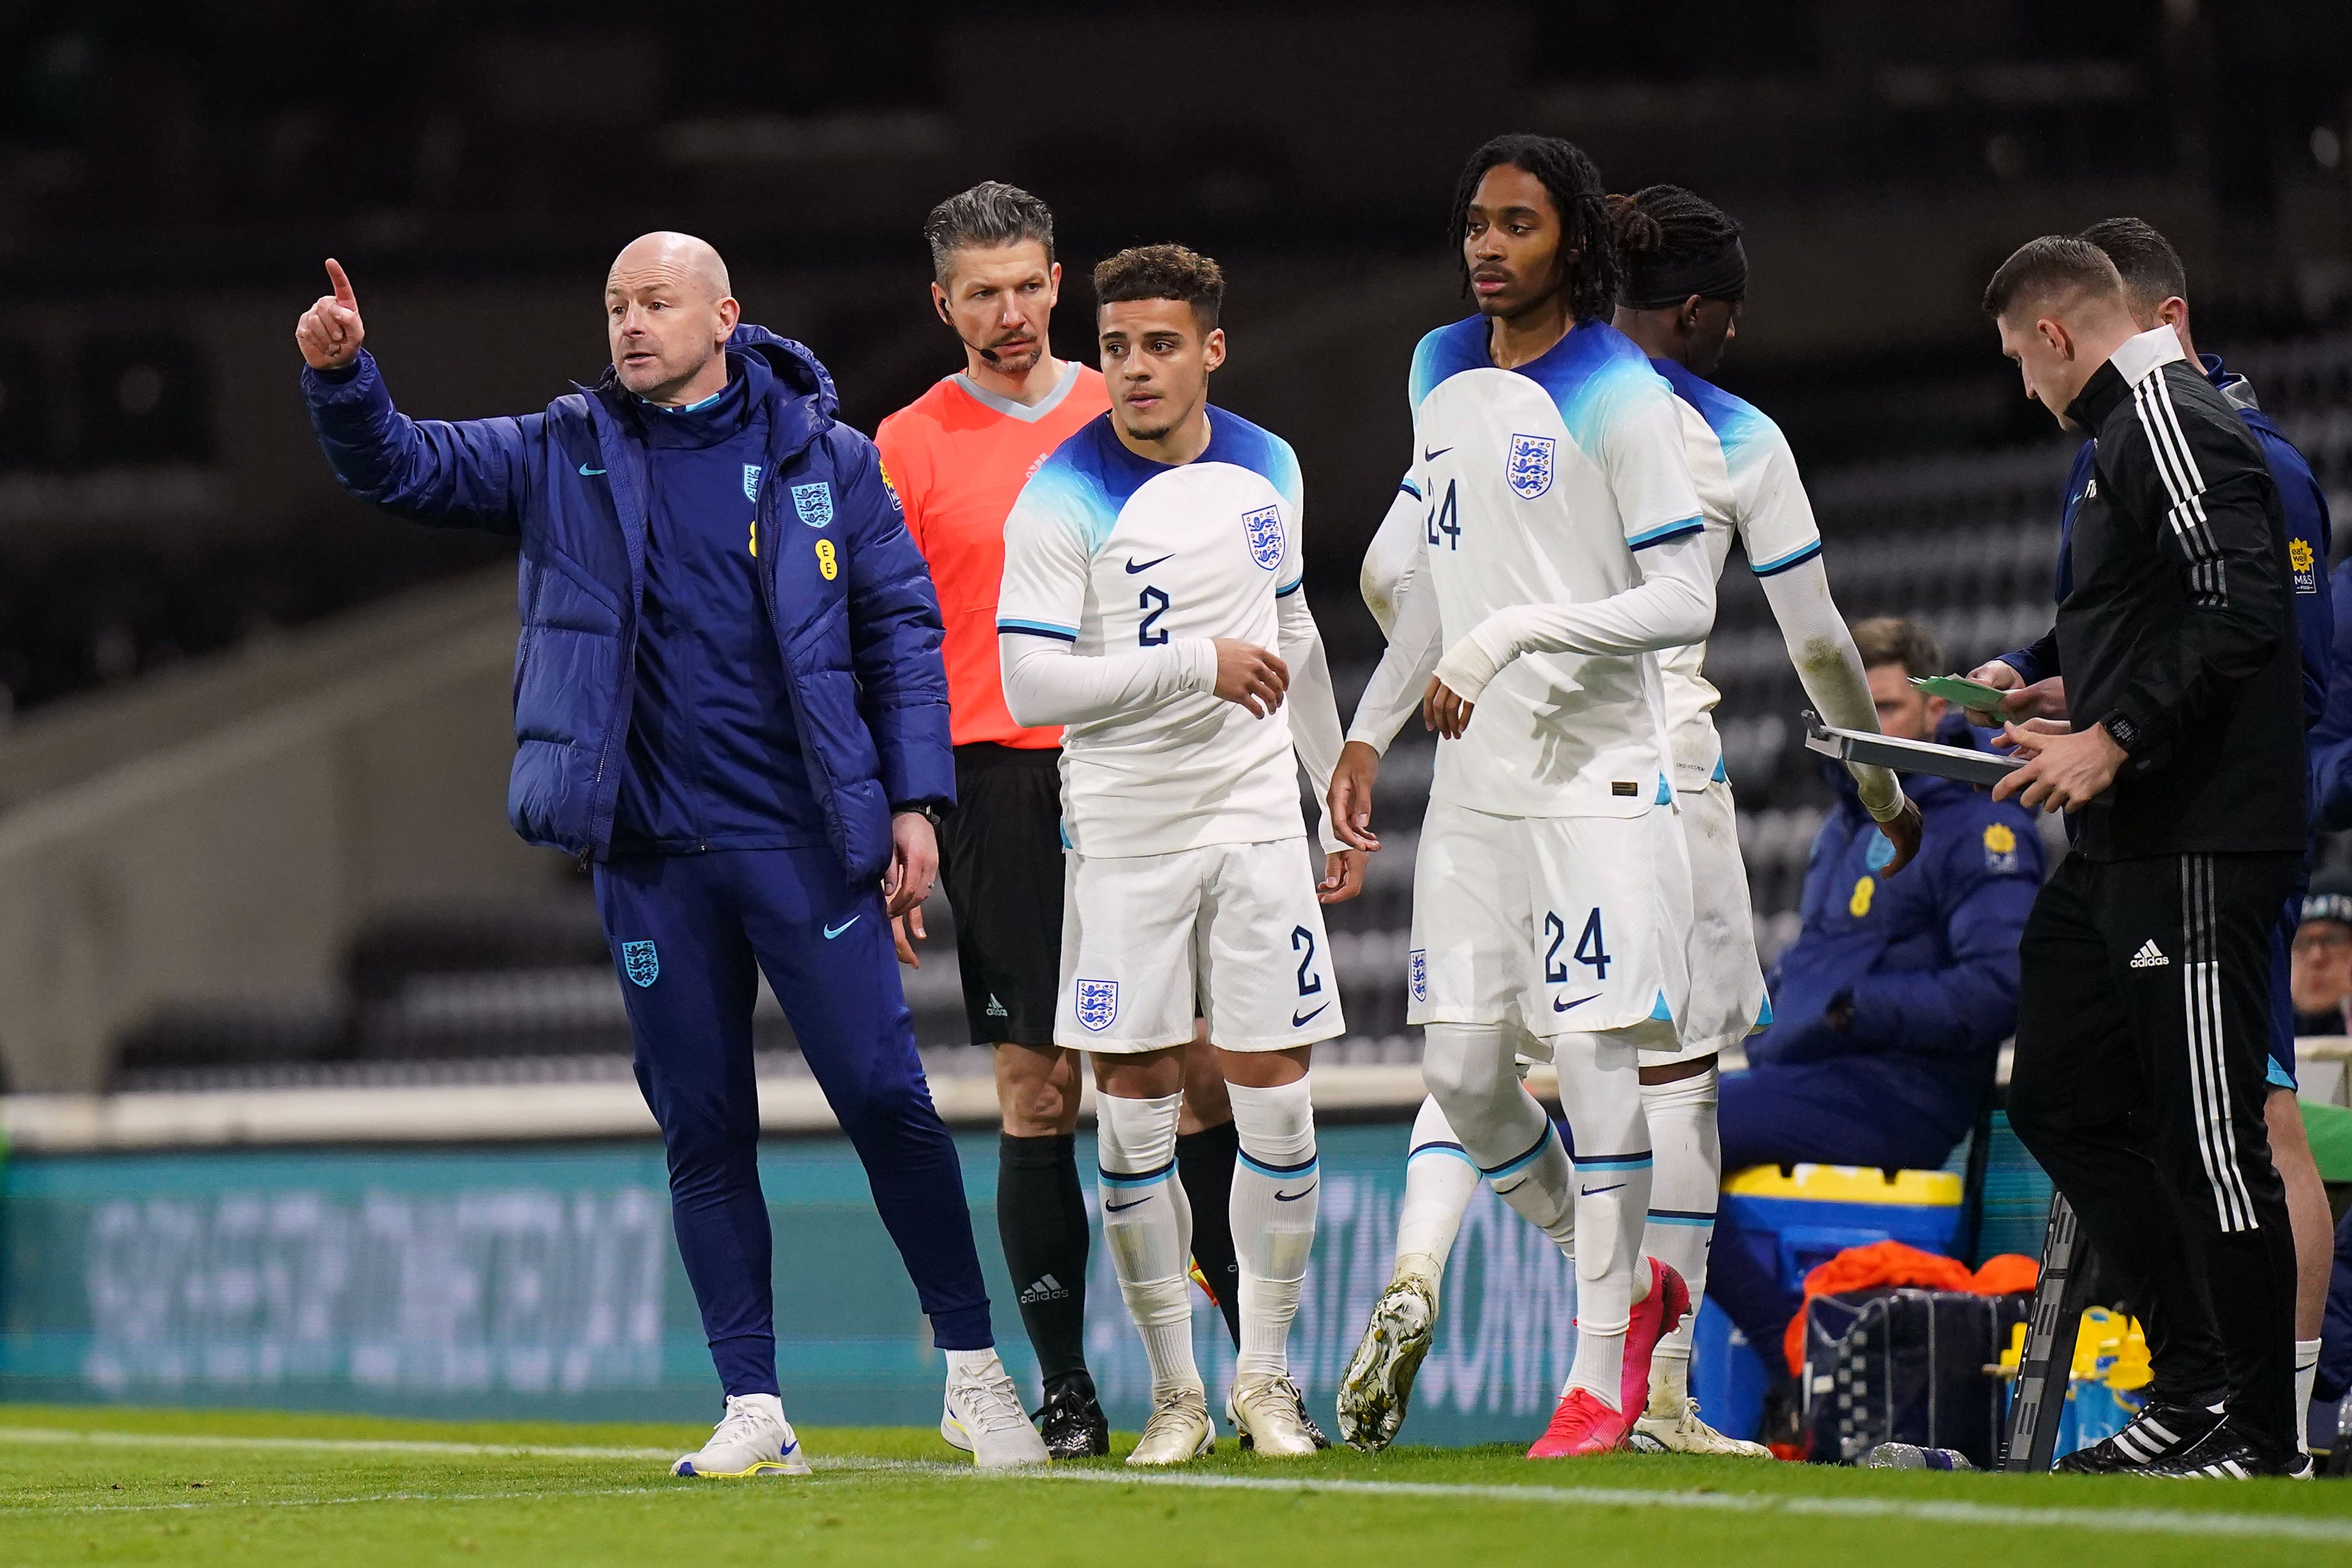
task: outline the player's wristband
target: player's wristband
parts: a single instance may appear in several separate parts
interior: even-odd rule
[[[1863,802],[1874,822],[1883,825],[1895,820],[1901,816],[1908,804],[1906,797],[1898,782],[1895,784],[1893,800],[1885,810],[1871,805],[1866,799]]]

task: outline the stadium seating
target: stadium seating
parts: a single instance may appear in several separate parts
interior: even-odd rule
[[[535,898],[405,912],[369,923],[350,941],[341,994],[303,1001],[218,999],[156,1012],[126,1037],[112,1081],[126,1088],[466,1080],[468,1077],[598,1079],[624,1072],[628,1034],[583,879]],[[2056,494],[2071,449],[2047,438],[2021,447],[1841,467],[1811,477],[1833,588],[1849,616],[1902,613],[1932,626],[1958,669],[2031,639],[2049,625]],[[1799,745],[1795,721],[1805,701],[1761,593],[1736,558],[1725,577],[1706,672],[1724,695],[1717,720],[1740,805],[1740,831],[1762,952],[1768,960],[1792,938],[1805,858],[1831,795],[1817,759]],[[1351,1034],[1322,1053],[1328,1063],[1405,1063],[1413,1059],[1402,994],[1414,846],[1428,792],[1433,742],[1410,725],[1383,766],[1377,820],[1388,850],[1372,861],[1363,898],[1329,911],[1333,956]],[[2311,458],[2343,517],[2352,517],[2352,334],[2257,346],[2231,359]],[[950,912],[933,897],[927,963],[906,979],[932,1074],[987,1069],[964,1041]],[[1343,705],[1351,705],[1377,651],[1362,616],[1328,593],[1318,602],[1330,636]],[[798,1071],[782,1012],[763,994],[755,1031],[764,1069]],[[2004,1225],[1997,1198],[1986,1223]]]

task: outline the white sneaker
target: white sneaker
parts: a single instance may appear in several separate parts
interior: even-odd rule
[[[1130,1466],[1146,1467],[1179,1465],[1213,1452],[1214,1436],[1202,1389],[1194,1386],[1155,1395],[1154,1408],[1139,1442],[1125,1462]]]
[[[944,1393],[944,1408],[940,1428],[942,1437],[951,1446],[972,1454],[977,1468],[994,1468],[1048,1463],[1050,1457],[1043,1438],[1026,1413],[1012,1378],[992,1351],[983,1363],[960,1372],[951,1359]]]
[[[1229,1407],[1242,1447],[1267,1458],[1310,1457],[1318,1447],[1304,1418],[1303,1401],[1296,1384],[1286,1375],[1257,1373],[1235,1379]]]
[[[1700,1419],[1698,1401],[1685,1397],[1678,1411],[1672,1395],[1654,1390],[1643,1415],[1636,1421],[1627,1439],[1628,1446],[1640,1450],[1767,1459],[1773,1458],[1769,1449],[1760,1444],[1731,1437],[1717,1431]]]
[[[673,1476],[709,1479],[731,1479],[809,1475],[811,1468],[776,1394],[728,1395],[725,1415],[701,1449],[677,1458],[672,1468]]]
[[[1340,1436],[1352,1447],[1367,1452],[1377,1452],[1392,1442],[1405,1417],[1417,1370],[1430,1349],[1440,1302],[1435,1279],[1418,1271],[1400,1268],[1374,1308],[1363,1336],[1344,1372],[1336,1409]]]

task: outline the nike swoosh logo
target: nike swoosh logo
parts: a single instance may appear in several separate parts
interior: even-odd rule
[[[1285,1194],[1277,1191],[1274,1195],[1277,1202],[1297,1201],[1311,1194],[1318,1184],[1310,1184],[1309,1187],[1294,1194]]]
[[[579,474],[584,477],[593,477],[604,475],[608,471],[604,468],[591,468],[583,463],[579,466],[578,470]]]
[[[1583,1187],[1580,1189],[1580,1194],[1585,1196],[1599,1195],[1606,1193],[1622,1189],[1627,1184],[1621,1183],[1600,1188]]]
[[[856,924],[862,915],[853,915],[850,919],[837,926],[828,925],[824,929],[824,935],[826,940],[834,939]]]
[[[1303,1014],[1294,1014],[1291,1024],[1294,1028],[1302,1026],[1328,1007],[1329,1004],[1326,1003],[1313,1010]]]
[[[1424,449],[1423,458],[1424,462],[1433,462],[1438,458],[1453,450],[1449,447],[1432,450]]]
[[[1172,558],[1172,552],[1139,564],[1130,557],[1126,563],[1125,570],[1128,574],[1132,574],[1146,571]]]
[[[1556,999],[1553,1005],[1556,1013],[1563,1013],[1598,997],[1599,994],[1595,993],[1571,1002],[1562,1002]]]
[[[1118,1212],[1137,1206],[1151,1200],[1148,1194],[1146,1197],[1124,1204],[1105,1204],[1105,1213]]]

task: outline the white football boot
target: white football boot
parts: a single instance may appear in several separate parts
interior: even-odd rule
[[[726,1413],[703,1447],[674,1461],[672,1475],[705,1479],[740,1479],[810,1475],[811,1468],[776,1394],[751,1394],[726,1397]]]
[[[992,1351],[983,1364],[960,1373],[951,1361],[945,1387],[940,1435],[950,1446],[972,1454],[977,1468],[997,1468],[1045,1464],[1051,1459],[1043,1438],[1026,1413],[1010,1373]]]
[[[1374,1308],[1364,1334],[1345,1369],[1337,1403],[1338,1422],[1341,1439],[1364,1452],[1377,1452],[1393,1440],[1404,1419],[1417,1371],[1430,1349],[1440,1300],[1435,1278],[1420,1270],[1400,1268]]]
[[[1215,1436],[1202,1390],[1196,1386],[1155,1394],[1154,1408],[1139,1442],[1125,1462],[1130,1466],[1150,1467],[1180,1465],[1213,1452]]]
[[[1310,1457],[1318,1447],[1304,1417],[1303,1400],[1295,1384],[1287,1375],[1258,1373],[1235,1378],[1228,1409],[1243,1447],[1263,1458],[1278,1458]]]
[[[1699,1418],[1699,1402],[1685,1396],[1678,1403],[1665,1390],[1653,1390],[1648,1406],[1627,1437],[1628,1447],[1643,1451],[1684,1453],[1719,1457],[1771,1459],[1771,1451],[1761,1444],[1731,1437],[1717,1431]]]

